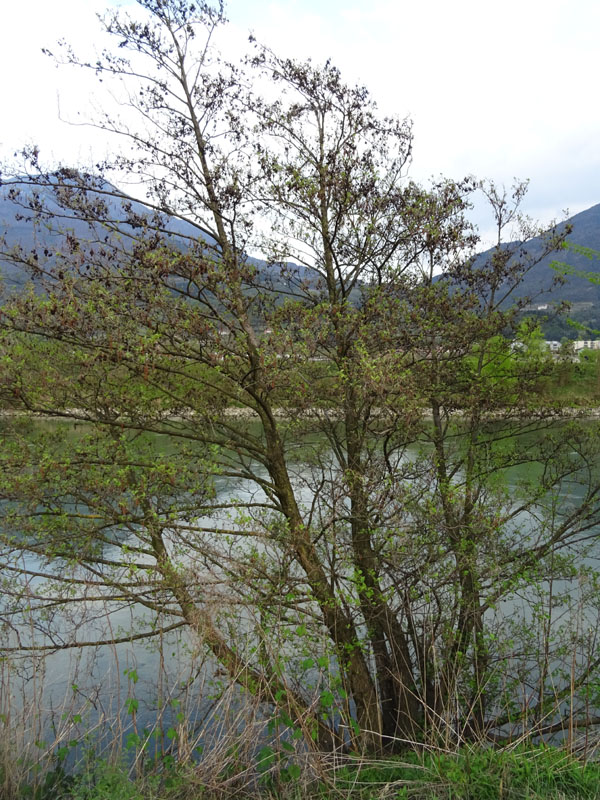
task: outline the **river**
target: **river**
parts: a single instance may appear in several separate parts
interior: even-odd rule
[[[46,631],[51,624],[68,645],[75,629],[77,641],[130,640],[81,648],[59,647],[37,655],[20,656],[11,652],[2,665],[0,688],[0,711],[13,736],[41,756],[59,751],[66,760],[78,758],[92,740],[97,749],[105,753],[124,744],[138,758],[140,743],[147,743],[147,751],[159,756],[176,746],[179,752],[187,755],[230,732],[246,731],[248,746],[254,746],[264,731],[265,721],[260,712],[243,702],[236,687],[184,627],[150,640],[134,638],[157,623],[157,614],[125,599],[119,603],[99,598],[68,607],[66,613],[48,607],[40,619],[4,615],[3,646],[15,647],[17,643],[50,647]],[[572,591],[572,597],[550,623],[557,628],[564,625],[597,630],[597,608],[577,604],[583,581],[593,581],[592,573],[579,572],[569,580],[562,578],[551,586],[556,599]],[[500,602],[487,612],[489,619],[518,619],[525,623],[541,619],[536,604],[547,598],[549,586],[537,584]],[[235,496],[237,501],[259,504],[267,498],[249,483],[216,475],[211,503],[227,505]],[[510,470],[507,488],[509,492],[527,477],[534,478],[529,465]],[[576,506],[581,502],[583,489],[575,483],[564,489],[560,503]],[[20,564],[32,573],[45,571],[46,561],[30,553],[21,557]],[[299,457],[296,473],[300,498],[309,506],[311,497]],[[599,552],[592,546],[580,563],[581,568],[596,569]],[[122,541],[118,545],[104,544],[102,557],[108,560],[122,556]],[[65,426],[38,420],[34,427],[51,435]],[[244,607],[240,605],[234,638],[243,634]],[[85,426],[71,429],[68,437],[73,443],[85,433]],[[32,575],[28,584],[33,596],[43,581]],[[171,445],[166,439],[154,444],[158,451],[168,452]],[[524,512],[519,524],[525,531],[531,522]],[[408,453],[406,458],[417,458],[417,450]],[[166,626],[175,622],[174,618],[162,620]],[[576,654],[578,661],[592,655]],[[72,569],[65,561],[63,570]]]

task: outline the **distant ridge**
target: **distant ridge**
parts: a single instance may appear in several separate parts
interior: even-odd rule
[[[566,276],[564,285],[551,288],[557,272],[551,268],[551,263],[557,261],[566,263],[579,271],[600,273],[600,260],[587,258],[579,253],[564,249],[546,256],[527,273],[517,291],[519,297],[532,297],[534,303],[544,304],[548,302],[567,301],[574,303],[585,303],[600,304],[600,287],[574,275]],[[570,243],[595,250],[600,252],[600,203],[573,216],[558,226],[559,231],[563,230],[568,223],[573,229],[567,240]],[[525,248],[526,253],[533,256],[542,249],[540,239],[533,239]],[[540,297],[540,292],[547,292],[551,289],[551,292]],[[490,251],[479,257],[484,258]]]
[[[77,239],[83,242],[89,241],[92,229],[86,220],[71,217],[57,221],[54,232],[42,223],[36,226],[26,217],[31,217],[33,212],[22,207],[10,197],[11,184],[0,185],[0,247],[6,251],[19,245],[25,254],[46,249],[51,252],[63,246],[64,233],[59,230],[68,231]],[[184,249],[191,240],[215,241],[199,227],[177,217],[171,217],[163,212],[158,212],[141,202],[122,197],[110,184],[105,184],[109,194],[97,194],[100,201],[106,204],[108,216],[117,223],[119,230],[134,232],[135,223],[145,218],[154,221],[158,215],[162,220],[161,229],[175,246]],[[19,292],[30,279],[26,270],[18,265],[2,259],[0,254],[0,277],[10,292]],[[32,185],[19,187],[24,197],[33,192],[39,194],[42,204],[50,210],[62,211],[53,199],[53,191],[50,186],[40,187]],[[248,261],[269,276],[272,285],[282,290],[286,288],[282,283],[279,264],[270,266],[264,260],[249,256]],[[286,266],[288,271],[301,281],[310,275],[305,268],[289,262]],[[89,189],[89,196],[95,200],[95,189]],[[114,196],[109,193],[114,190]]]
[[[600,286],[573,275],[567,276],[564,285],[551,288],[556,273],[549,265],[554,261],[564,261],[576,270],[600,273],[600,260],[591,260],[576,252],[561,250],[544,258],[526,274],[518,290],[518,297],[532,297],[532,306],[565,300],[575,304],[583,303],[587,306],[598,307],[598,315],[600,319]],[[16,217],[25,212],[8,196],[10,186],[0,186],[0,238],[4,236],[5,246],[11,247],[19,243],[27,253],[35,248],[56,247],[60,235],[52,232],[41,226],[34,232],[31,222]],[[559,225],[559,230],[569,223],[574,228],[567,241],[594,250],[600,250],[600,203],[577,214]],[[7,288],[18,291],[28,279],[24,270],[16,265],[0,262],[0,271]],[[165,217],[165,226],[175,238],[199,237],[199,231],[195,226],[178,219]],[[88,224],[81,220],[70,220],[64,225],[71,230],[74,236],[85,240],[89,232]],[[114,219],[125,219],[121,204],[117,198],[104,197]],[[133,214],[151,216],[154,212],[141,202],[133,201]],[[533,256],[542,246],[539,239],[533,239],[525,248],[526,253]],[[478,255],[477,261],[483,264],[491,250]],[[266,266],[266,262],[256,259],[250,259],[260,268]],[[41,189],[41,193],[46,201],[50,198],[50,190]]]
[[[71,214],[55,223],[56,230],[52,230],[42,222],[35,226],[30,219],[33,213],[10,197],[11,184],[0,185],[0,242],[5,250],[19,245],[26,254],[34,250],[51,252],[63,246],[64,231],[68,231],[82,242],[89,241],[92,228],[88,222]],[[117,192],[109,183],[99,188],[108,190],[108,195],[90,190],[89,197],[106,205],[107,215],[124,231],[134,231],[135,221],[156,217],[157,212],[141,202],[110,195],[111,190]],[[160,213],[166,231],[176,240],[184,241],[188,237],[199,237],[199,232],[195,225]],[[8,288],[18,291],[30,278],[24,269],[0,258],[0,273]],[[21,190],[23,199],[35,192],[39,196],[43,206],[60,214],[65,213],[54,200],[53,189],[49,186],[22,185],[14,187]]]

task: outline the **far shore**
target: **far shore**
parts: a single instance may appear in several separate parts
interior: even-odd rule
[[[0,418],[28,417],[43,420],[71,420],[84,423],[109,423],[108,419],[102,419],[100,415],[92,416],[87,410],[73,408],[60,411],[11,409],[0,409]],[[343,414],[341,409],[323,409],[312,407],[301,409],[274,408],[272,413],[277,419],[341,419]],[[600,407],[566,406],[559,409],[548,409],[539,419],[562,419],[569,418],[600,419]],[[148,423],[183,422],[191,422],[195,420],[205,420],[203,416],[190,411],[188,414],[165,414],[148,419]],[[246,407],[227,407],[221,412],[225,418],[256,420],[260,419],[259,414],[253,409]],[[523,418],[523,415],[510,411],[505,415],[501,412],[490,413],[483,419],[492,420]],[[114,422],[128,422],[127,416],[115,416]],[[432,411],[424,410],[421,415],[425,418],[432,418]],[[381,409],[373,409],[372,417],[382,416]],[[460,417],[464,414],[457,409],[452,412],[453,416]]]

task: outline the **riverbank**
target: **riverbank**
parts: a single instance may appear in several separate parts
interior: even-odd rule
[[[106,418],[92,416],[89,411],[73,408],[59,411],[39,410],[0,409],[0,418],[32,418],[44,420],[72,420],[91,424],[108,422]],[[297,420],[302,418],[311,419],[342,419],[343,413],[342,409],[310,407],[311,408],[276,408],[271,411],[275,418]],[[551,418],[562,419],[569,418],[600,419],[600,406],[567,406],[559,408],[540,409],[540,416],[545,419]],[[204,421],[205,417],[191,412],[186,414],[165,412],[154,417],[148,417],[148,422],[192,422],[196,420]],[[237,407],[231,406],[222,410],[222,416],[227,419],[260,420],[258,412],[248,407]],[[516,411],[507,409],[506,413],[500,412],[492,412],[481,419],[500,420],[506,417],[515,419]],[[373,409],[370,415],[374,418],[384,415],[384,409]],[[458,408],[451,413],[457,419],[466,415]],[[431,411],[424,409],[421,417],[428,419],[432,418]],[[115,415],[114,421],[128,421],[127,417]]]

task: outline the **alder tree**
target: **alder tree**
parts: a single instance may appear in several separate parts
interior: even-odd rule
[[[564,240],[565,232],[538,230],[520,214],[524,185],[507,192],[472,179],[419,185],[408,177],[413,141],[410,121],[382,116],[366,88],[346,85],[335,66],[291,61],[252,41],[250,55],[232,67],[216,51],[224,8],[181,0],[138,0],[138,9],[109,12],[102,22],[116,46],[89,63],[65,47],[58,58],[114,86],[118,104],[93,123],[116,136],[116,157],[87,170],[75,165],[44,165],[36,147],[2,174],[2,189],[42,244],[3,246],[4,264],[27,271],[32,281],[0,307],[0,395],[3,405],[0,492],[4,624],[13,629],[25,605],[36,614],[47,650],[86,643],[64,632],[69,607],[90,608],[98,598],[145,608],[133,636],[150,638],[184,626],[240,688],[323,748],[400,749],[413,742],[538,735],[598,721],[589,698],[599,658],[593,651],[598,597],[591,547],[599,515],[598,427],[565,420],[539,390],[551,366],[543,351],[529,347],[518,290],[523,274]],[[487,259],[475,258],[478,237],[468,218],[471,198],[485,192],[499,236]],[[583,625],[562,627],[557,620],[576,605]],[[50,427],[29,424],[35,413],[63,422]],[[542,239],[533,257],[523,244],[537,235]]]

